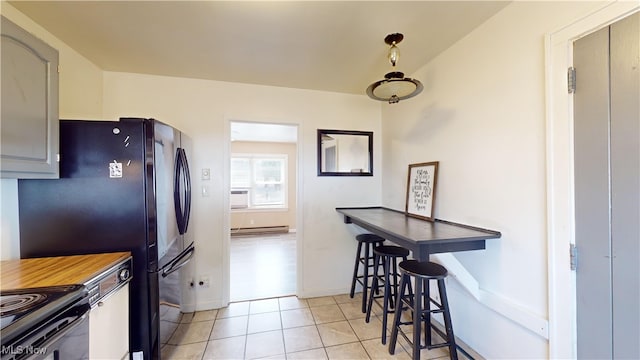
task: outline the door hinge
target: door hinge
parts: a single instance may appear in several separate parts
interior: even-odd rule
[[[574,67],[569,67],[567,71],[567,77],[568,93],[570,94],[575,93],[576,89],[576,71]]]
[[[576,270],[577,266],[577,249],[575,245],[576,244],[570,244],[569,254],[570,256],[570,269],[572,270]]]

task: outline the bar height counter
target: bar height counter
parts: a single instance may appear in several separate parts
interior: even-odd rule
[[[346,208],[336,208],[336,211],[344,215],[344,223],[353,223],[398,245],[410,250],[413,254],[414,259],[421,261],[429,261],[429,254],[485,249],[485,239],[501,238],[500,232],[437,219],[429,221],[408,216],[403,212],[382,207],[368,207]]]

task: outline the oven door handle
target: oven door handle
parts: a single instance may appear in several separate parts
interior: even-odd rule
[[[82,325],[86,321],[88,321],[90,307],[87,303],[84,313],[70,323],[60,331],[52,337],[47,339],[42,343],[38,345],[38,348],[46,349],[47,354],[50,355],[49,350],[56,351],[59,349],[54,345],[58,342],[69,333],[73,331],[76,328]],[[38,337],[39,333],[34,340],[37,342],[42,337]],[[33,341],[31,344],[26,346],[34,345]]]
[[[82,323],[88,319],[89,313],[87,312],[82,315],[70,323],[65,329],[49,340],[41,347],[47,348],[47,344],[51,344],[54,343],[71,331],[82,324]]]
[[[188,249],[183,252],[168,264],[161,269],[161,276],[166,277],[172,273],[176,271],[188,263],[192,258],[195,252],[195,248],[192,244]]]

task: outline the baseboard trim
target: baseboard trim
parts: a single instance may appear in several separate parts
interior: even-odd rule
[[[289,233],[289,225],[282,225],[280,226],[270,226],[260,227],[238,228],[231,228],[231,236],[244,235],[255,235],[264,234],[285,233]]]

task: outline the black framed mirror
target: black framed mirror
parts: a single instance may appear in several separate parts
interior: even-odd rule
[[[373,132],[365,131],[333,130],[317,129],[317,154],[318,176],[373,176]]]

